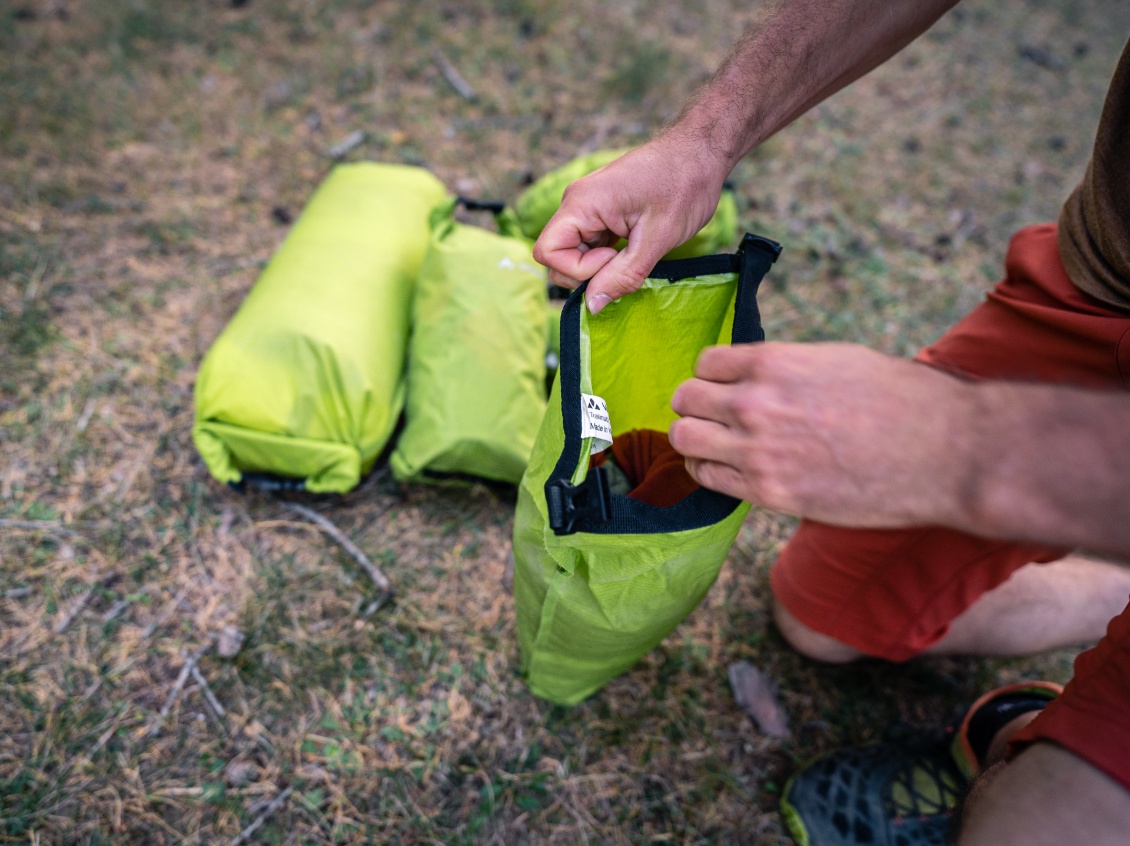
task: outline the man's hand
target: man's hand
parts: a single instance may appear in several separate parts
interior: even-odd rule
[[[766,4],[710,81],[693,97],[673,124],[652,141],[569,186],[557,214],[546,225],[534,248],[535,259],[550,268],[553,282],[571,288],[590,278],[586,305],[596,315],[608,302],[638,289],[649,271],[664,254],[690,238],[707,223],[715,209],[726,177],[743,155],[817,103],[884,61],[932,24],[955,0],[775,0]],[[623,237],[628,244],[618,255],[613,245]]]
[[[678,387],[671,404],[680,417],[669,430],[671,444],[686,457],[687,469],[700,484],[764,506],[835,524],[877,528],[943,525],[986,537],[1088,548],[1130,559],[1130,393],[1001,381],[966,381],[931,367],[885,356],[854,344],[761,344],[709,348],[700,356],[695,377]]]
[[[977,397],[971,384],[928,367],[889,357],[859,346],[843,344],[764,344],[709,348],[700,356],[695,377],[679,387],[671,404],[681,418],[670,427],[671,444],[686,457],[688,470],[700,484],[767,507],[841,525],[880,527],[962,523],[967,518],[960,512],[972,470],[968,446],[977,433]]]
[[[690,238],[708,222],[716,208],[729,167],[711,159],[674,130],[634,150],[567,187],[561,207],[545,227],[534,248],[534,259],[550,268],[550,279],[556,284],[572,288],[589,278],[586,302],[591,313],[596,314],[610,301],[637,290],[662,255]],[[629,241],[619,253],[612,247],[621,237]]]

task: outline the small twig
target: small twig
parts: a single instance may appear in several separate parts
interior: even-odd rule
[[[98,589],[110,583],[117,578],[119,574],[112,572],[95,579],[86,590],[74,603],[66,615],[53,628],[54,634],[60,634],[66,631],[77,616],[85,607]]]
[[[23,588],[15,588],[4,591],[4,598],[20,598],[28,596],[34,593],[34,589],[29,587]]]
[[[447,81],[460,96],[469,101],[477,100],[477,93],[473,88],[462,76],[454,65],[438,46],[432,48],[432,57],[441,73]]]
[[[36,265],[35,269],[29,277],[25,290],[24,298],[25,302],[32,302],[36,295],[39,286],[47,275],[48,260],[45,253],[41,253]]]
[[[155,793],[165,796],[201,796],[204,792],[204,788],[199,786],[187,787],[174,787],[158,788]],[[264,787],[270,786],[265,784],[254,784],[241,788],[229,788],[225,791],[225,795],[253,796],[262,792]],[[263,803],[255,803],[261,806]]]
[[[159,617],[148,625],[143,632],[142,638],[147,639],[152,636],[155,631],[167,621],[181,604],[188,590],[185,589],[167,604]]]
[[[203,788],[198,786],[192,787],[174,787],[164,788],[159,791],[160,795],[167,796],[199,796],[203,794]]]
[[[229,506],[225,506],[221,517],[221,521],[216,533],[217,538],[221,540],[225,539],[230,531],[235,516],[233,509]]]
[[[192,676],[200,686],[203,695],[218,717],[222,719],[226,715],[226,711],[222,705],[218,700],[211,689],[209,684],[197,665],[194,664],[191,668],[191,672]]]
[[[361,130],[355,130],[348,135],[338,143],[330,147],[326,152],[327,156],[335,160],[342,158],[365,141],[367,136],[365,132]]]
[[[394,594],[391,590],[383,591],[379,597],[364,608],[360,614],[360,618],[365,619],[373,615],[391,600]]]
[[[101,675],[89,685],[83,693],[80,701],[85,702],[92,698],[96,692],[100,689],[103,683],[104,679]]]
[[[305,506],[295,503],[286,503],[287,507],[305,517],[316,525],[333,539],[338,542],[365,571],[380,589],[391,597],[393,590],[390,582],[380,569],[339,529],[327,518],[315,511]]]
[[[106,730],[99,738],[92,748],[86,754],[87,759],[91,758],[106,744],[121,725],[123,721],[119,721]]]
[[[203,655],[212,645],[212,641],[208,640],[205,644],[198,649],[194,654],[187,658],[155,722],[148,732],[151,737],[157,734],[180,694],[188,678],[196,664]]]
[[[153,457],[157,446],[157,441],[153,441],[141,450],[140,454],[135,458],[126,472],[113,498],[116,504],[121,504],[135,483],[139,475]]]
[[[132,602],[127,599],[120,599],[115,602],[107,612],[103,615],[102,620],[105,623],[110,622],[122,613]]]
[[[0,528],[17,529],[58,533],[75,535],[79,533],[62,525],[61,521],[49,520],[32,520],[0,519]]]
[[[267,806],[263,812],[232,841],[231,846],[240,846],[244,843],[260,828],[267,818],[280,808],[286,801],[293,791],[293,786],[288,786]]]
[[[504,589],[507,593],[511,593],[513,588],[515,565],[515,559],[512,551],[507,557],[507,561],[505,567],[501,583]]]
[[[88,425],[96,409],[97,401],[93,398],[89,398],[85,404],[84,408],[76,422],[76,431],[80,433],[84,432]]]

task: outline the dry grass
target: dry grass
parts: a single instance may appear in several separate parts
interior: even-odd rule
[[[1070,653],[1019,662],[933,661],[824,670],[789,653],[767,621],[766,569],[790,531],[790,521],[754,511],[717,586],[694,616],[637,668],[579,707],[564,711],[531,698],[517,679],[512,601],[503,586],[513,501],[490,491],[400,490],[381,476],[345,498],[315,502],[387,572],[399,590],[396,604],[362,620],[373,589],[351,560],[275,500],[235,494],[210,480],[190,445],[195,366],[287,230],[275,218],[295,214],[332,163],[324,151],[357,129],[367,138],[349,157],[425,164],[459,192],[511,199],[528,179],[584,150],[635,142],[662,123],[722,56],[748,13],[747,4],[687,0],[401,3],[386,0],[254,1],[0,0],[0,843],[231,843],[284,788],[294,790],[251,837],[262,843],[784,843],[774,795],[796,763],[839,743],[876,736],[889,721],[937,721],[990,682],[1035,674],[1065,677]],[[1003,4],[972,0],[894,62],[774,139],[735,172],[745,225],[787,244],[762,304],[772,338],[844,338],[907,354],[969,308],[997,275],[1006,238],[1018,225],[1051,218],[1084,166],[1105,84],[1130,23],[1123,0],[1044,0]],[[746,658],[777,678],[796,733],[789,745],[761,738],[731,700],[725,666]],[[438,46],[479,94],[467,102],[448,84],[432,57]],[[211,639],[232,624],[248,635],[241,653],[223,659]],[[164,720],[159,717],[187,661],[199,654]]]

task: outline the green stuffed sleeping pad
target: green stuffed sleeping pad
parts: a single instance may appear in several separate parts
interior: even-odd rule
[[[546,404],[547,285],[545,271],[533,260],[531,243],[519,235],[508,210],[495,209],[499,233],[455,221],[456,197],[435,208],[431,218],[432,234],[413,300],[405,427],[389,460],[398,481],[465,482],[467,476],[515,485],[522,477]]]
[[[546,174],[528,187],[515,201],[514,210],[523,235],[532,240],[536,239],[560,205],[566,188],[572,183],[625,154],[629,149],[597,151],[577,158]],[[733,191],[726,187],[722,193],[715,213],[705,226],[694,236],[665,255],[665,260],[714,254],[732,247],[737,235],[737,207]],[[616,248],[622,248],[625,242],[621,241]]]
[[[357,163],[336,166],[311,198],[301,216],[236,313],[205,356],[196,381],[194,443],[213,476],[224,483],[238,483],[249,473],[286,477],[311,492],[344,492],[354,487],[373,464],[390,437],[403,406],[405,355],[408,343],[411,297],[429,239],[428,214],[447,194],[442,182],[421,168],[393,164]]]

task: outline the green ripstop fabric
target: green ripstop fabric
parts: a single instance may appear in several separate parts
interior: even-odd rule
[[[381,163],[338,164],[319,187],[239,309],[204,357],[196,380],[194,443],[213,476],[224,483],[238,483],[248,471],[302,480],[311,492],[346,492],[370,469],[390,437],[404,404],[404,372],[412,292],[429,240],[428,214],[447,194],[442,182],[421,168]]]
[[[564,193],[569,184],[611,162],[629,151],[625,148],[598,151],[578,157],[541,177],[519,195],[514,204],[514,209],[522,234],[534,241],[561,204]],[[713,254],[732,248],[738,232],[738,216],[734,192],[727,187],[722,193],[715,213],[705,226],[689,240],[667,253],[665,260]],[[616,248],[622,248],[626,242],[621,241]]]
[[[585,518],[573,534],[554,527],[554,508],[546,494],[557,484],[580,490],[590,485],[589,459],[594,439],[580,435],[582,395],[596,395],[606,401],[613,437],[637,428],[666,432],[675,417],[669,403],[676,386],[691,376],[700,351],[711,344],[762,340],[755,288],[780,250],[774,243],[747,235],[739,254],[661,263],[637,293],[610,304],[594,319],[583,306],[583,286],[567,302],[561,317],[561,364],[519,494],[514,525],[515,598],[522,673],[532,693],[560,704],[573,705],[601,688],[653,648],[695,608],[715,580],[750,506],[702,487],[672,507],[660,508],[611,493],[609,519]],[[703,273],[722,264],[728,259],[735,271]]]
[[[497,214],[499,233],[455,221],[453,215],[457,201],[454,197],[433,211],[431,238],[413,301],[405,427],[389,460],[398,481],[461,482],[468,476],[516,485],[522,477],[546,405],[547,283],[544,269],[533,260],[530,242],[519,236],[510,211]]]
[[[549,302],[546,313],[547,333],[547,352],[551,357],[553,361],[558,361],[560,354],[560,326],[561,302]]]

